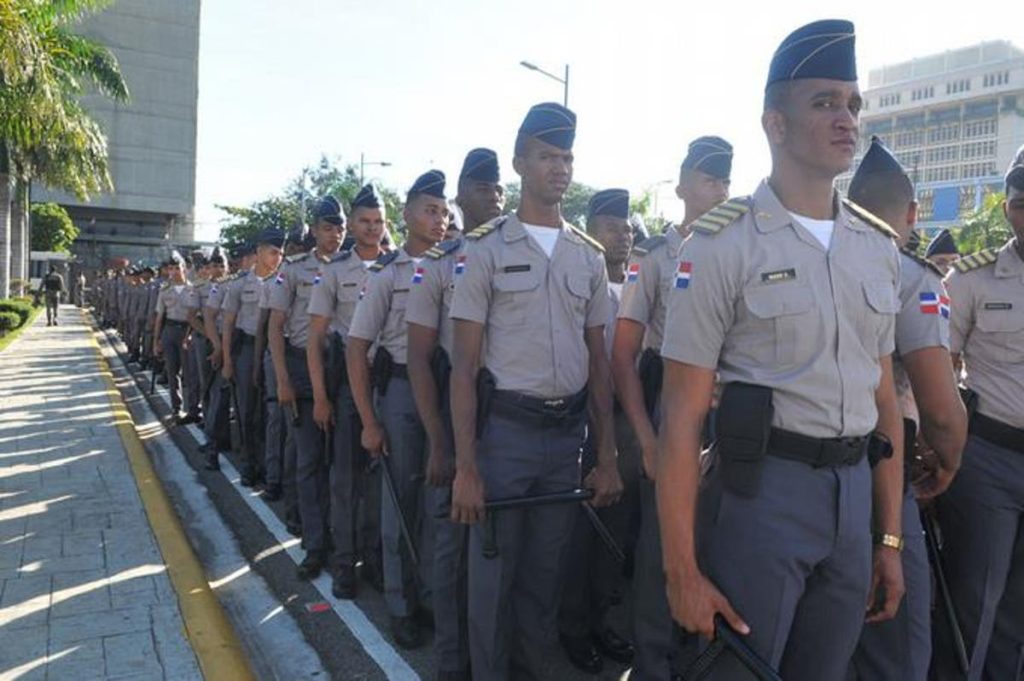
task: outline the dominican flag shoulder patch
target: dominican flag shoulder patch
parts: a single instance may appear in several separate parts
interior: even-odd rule
[[[920,310],[923,314],[931,314],[940,315],[944,318],[948,319],[950,314],[950,300],[947,296],[930,292],[923,292],[919,294]]]
[[[457,276],[464,274],[466,263],[466,254],[462,254],[457,256],[454,270],[454,274]]]
[[[692,262],[682,261],[679,264],[675,280],[675,289],[687,289],[691,278],[692,268]]]
[[[632,283],[637,281],[640,269],[639,263],[633,263],[629,265],[627,273],[627,283]]]
[[[414,271],[411,282],[413,284],[419,284],[423,281],[424,273],[424,267],[417,266]]]
[[[285,280],[285,276],[283,272],[279,272],[275,278],[275,283],[278,285],[283,285],[283,284]]]
[[[317,285],[321,282],[322,278],[322,273],[318,270],[315,275],[313,281],[313,285]]]

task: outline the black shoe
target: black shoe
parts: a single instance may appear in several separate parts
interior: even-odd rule
[[[274,483],[266,486],[262,496],[265,502],[275,502],[280,500],[283,496],[281,483]]]
[[[455,671],[447,671],[439,670],[436,677],[437,681],[471,681],[471,676],[469,670]]]
[[[380,564],[372,561],[364,561],[361,566],[361,576],[373,589],[379,593],[384,593],[383,573]]]
[[[345,600],[351,600],[356,597],[357,589],[357,585],[354,566],[350,565],[342,565],[338,569],[333,578],[332,585],[332,594],[337,598]]]
[[[206,453],[205,465],[205,469],[211,471],[220,471],[219,454],[215,449]]]
[[[302,534],[302,527],[300,522],[294,521],[287,521],[285,527],[286,525],[286,531],[294,537],[301,538]]]
[[[391,629],[392,637],[399,647],[408,650],[417,648],[422,645],[422,638],[419,626],[414,617],[410,616],[402,617],[393,617],[391,619]]]
[[[421,628],[428,629],[433,631],[435,628],[435,620],[433,612],[425,607],[421,606],[416,609],[415,616],[417,621]]]
[[[196,412],[188,412],[180,422],[179,425],[186,425],[194,423],[198,423],[200,420],[200,415]]]
[[[576,637],[559,634],[559,640],[569,660],[574,667],[588,674],[597,674],[603,669],[603,661],[594,646],[587,637]]]
[[[602,630],[592,632],[590,639],[595,648],[604,656],[616,662],[623,664],[631,664],[634,654],[634,648],[631,642],[622,637],[611,628],[606,627]]]
[[[185,418],[184,414],[176,409],[172,409],[171,422],[175,425],[181,425],[181,421]]]
[[[256,473],[248,465],[241,474],[240,483],[243,487],[251,488],[255,485],[257,478]]]
[[[320,574],[324,566],[324,559],[323,555],[317,552],[309,551],[297,570],[297,578],[306,581],[314,579]]]

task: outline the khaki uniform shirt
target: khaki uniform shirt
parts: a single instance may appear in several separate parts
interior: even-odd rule
[[[314,251],[293,256],[282,266],[272,283],[268,301],[269,309],[288,313],[284,329],[284,334],[292,345],[304,350],[308,341],[309,323],[308,307],[315,279],[321,276],[324,267],[331,258],[321,259]]]
[[[157,315],[163,314],[165,319],[183,322],[187,321],[187,313],[186,302],[190,294],[190,286],[186,284],[167,284],[159,291],[157,303]]]
[[[628,265],[626,284],[623,291],[618,317],[634,321],[646,326],[643,349],[653,348],[659,352],[663,341],[667,299],[672,289],[677,271],[679,252],[684,239],[677,228],[672,227],[662,236],[649,239],[634,249]]]
[[[421,277],[413,283],[405,316],[407,322],[437,330],[439,346],[451,357],[453,342],[453,323],[450,317],[450,308],[455,286],[465,269],[466,256],[465,251],[466,243],[464,238],[452,241],[445,242],[427,252],[426,257],[420,265]]]
[[[985,253],[969,256],[956,264],[945,280],[952,306],[951,329],[951,352],[962,354],[966,375],[966,385],[979,395],[978,412],[1017,428],[1024,428],[1024,265],[1015,248],[1014,239],[995,252],[989,251],[985,260],[990,262],[964,272],[959,269]]]
[[[263,278],[256,275],[255,270],[250,270],[244,277],[240,277],[233,285],[229,287],[223,297],[222,310],[236,313],[235,326],[250,336],[255,336],[257,331],[259,316],[259,301],[262,289],[274,280],[275,272]]]
[[[410,290],[415,277],[422,278],[422,265],[417,263],[403,248],[386,256],[370,267],[370,275],[366,281],[364,297],[356,307],[349,331],[349,336],[372,342],[376,341],[390,353],[394,362],[403,365],[407,363],[407,331],[405,316]]]
[[[586,386],[589,373],[589,354],[584,335],[585,329],[606,326],[610,315],[607,275],[601,246],[564,222],[550,258],[529,234],[516,215],[488,223],[470,234],[465,269],[455,289],[450,317],[484,324],[487,341],[483,364],[494,374],[498,389],[515,391],[532,396],[553,399],[575,394]]]
[[[764,180],[751,199],[727,202],[694,223],[694,233],[683,243],[675,282],[670,295],[662,353],[665,358],[719,371],[723,385],[737,380],[774,389],[774,426],[814,437],[864,436],[875,428],[878,419],[875,397],[881,374],[879,359],[894,351],[894,324],[898,305],[899,259],[893,239],[837,201],[831,245],[827,252],[818,239],[793,219]]]
[[[206,298],[203,302],[203,307],[204,317],[208,315],[213,315],[213,316],[218,333],[222,331],[222,316],[220,313],[222,309],[224,297],[227,292],[236,280],[236,277],[231,276],[227,276],[221,280],[216,282],[212,282]]]
[[[346,250],[335,256],[323,269],[321,277],[313,285],[307,313],[330,318],[330,330],[347,339],[352,320],[364,286],[369,276],[369,272],[357,255],[351,250]]]

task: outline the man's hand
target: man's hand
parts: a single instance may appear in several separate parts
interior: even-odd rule
[[[730,626],[739,633],[745,635],[750,633],[749,627],[735,611],[722,593],[702,574],[698,570],[688,571],[679,569],[669,571],[666,575],[667,595],[673,619],[689,632],[698,634],[709,640],[713,639],[715,634],[715,614],[721,614]]]
[[[181,348],[186,352],[190,350],[192,342],[190,334],[189,336],[184,337],[181,343]]]
[[[225,381],[232,381],[234,377],[234,367],[232,361],[224,362],[221,372],[222,376]]]
[[[319,428],[324,431],[331,429],[334,425],[334,411],[332,402],[328,399],[320,400],[314,399],[313,414],[314,421]]]
[[[278,380],[277,387],[277,395],[279,404],[284,408],[288,408],[296,402],[295,392],[289,380]]]
[[[158,342],[153,344],[153,354],[156,356],[162,356],[163,352],[161,343]]]
[[[388,448],[386,433],[379,423],[374,422],[364,425],[361,435],[361,445],[371,456],[376,457],[388,454],[389,446]]]
[[[601,507],[613,504],[619,499],[623,490],[623,486],[615,461],[604,463],[598,463],[588,475],[584,481],[584,487],[591,489],[596,493],[589,503],[595,507]]]
[[[641,438],[640,442],[642,471],[645,477],[651,481],[655,480],[657,465],[657,438],[652,436],[648,438]]]
[[[214,371],[219,371],[223,363],[223,357],[221,349],[218,345],[210,353],[207,358],[211,365]]]
[[[896,614],[905,591],[901,557],[900,552],[891,547],[881,546],[875,546],[874,553],[872,583],[866,608],[868,615],[865,622],[873,623],[892,619]]]
[[[429,453],[426,468],[426,483],[433,487],[445,487],[451,484],[454,474],[454,460],[450,453],[452,449],[441,443],[428,442]]]
[[[466,466],[456,470],[453,483],[451,520],[455,522],[465,524],[474,524],[482,520],[485,516],[484,505],[484,487],[483,482],[475,466]]]

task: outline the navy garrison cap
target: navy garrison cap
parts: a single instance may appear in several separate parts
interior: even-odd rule
[[[408,192],[408,198],[420,194],[426,194],[443,200],[446,199],[445,192],[446,179],[443,172],[435,169],[427,172],[418,177]]]
[[[304,222],[299,222],[288,231],[285,241],[286,244],[302,244],[308,232],[308,227]]]
[[[772,57],[766,87],[776,82],[815,78],[843,81],[857,81],[855,53],[855,33],[853,23],[845,20],[821,20],[806,25],[792,32],[781,44]]]
[[[378,209],[382,207],[383,201],[376,187],[371,183],[363,186],[356,195],[353,200],[351,206],[353,210],[360,207]]]
[[[689,146],[687,154],[681,165],[681,169],[696,170],[720,179],[726,179],[730,178],[733,155],[733,147],[722,138],[714,136],[702,136],[692,141]]]
[[[325,221],[335,225],[342,225],[345,221],[345,217],[340,202],[334,197],[329,195],[321,198],[317,203],[315,207],[313,216],[315,222]]]
[[[615,188],[599,191],[592,196],[588,204],[587,216],[589,218],[601,215],[607,215],[619,218],[628,219],[629,211],[629,194],[627,190]]]
[[[893,154],[877,136],[872,136],[870,145],[855,173],[851,181],[850,188],[850,193],[856,193],[855,188],[871,176],[880,175],[888,175],[898,177],[906,177],[906,171]]]
[[[572,149],[576,130],[576,115],[569,109],[559,104],[550,102],[535,105],[528,112],[519,129],[519,135],[533,137],[564,150]]]
[[[266,229],[259,233],[256,239],[256,245],[270,245],[279,248],[283,247],[285,239],[285,234],[282,230],[270,228],[272,229]]]
[[[1005,176],[1006,191],[1008,192],[1011,187],[1017,190],[1024,189],[1024,163],[1011,165]]]
[[[947,255],[960,254],[948,229],[943,229],[929,244],[926,250],[925,257],[930,258],[936,255]]]
[[[220,245],[216,245],[212,250],[211,255],[209,259],[210,263],[215,264],[226,264],[227,260],[223,249]]]
[[[169,255],[166,261],[165,260],[165,265],[170,266],[185,267],[185,260],[181,254],[176,250],[172,250]]]
[[[493,150],[484,148],[474,148],[467,154],[459,176],[459,180],[469,179],[481,182],[500,183],[500,176],[497,155]]]

